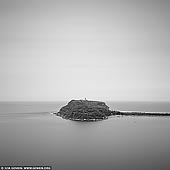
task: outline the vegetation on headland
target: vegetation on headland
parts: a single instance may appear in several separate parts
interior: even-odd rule
[[[94,121],[107,119],[110,116],[116,115],[123,116],[170,116],[170,113],[158,113],[140,112],[131,112],[113,111],[109,110],[109,108],[104,102],[98,101],[91,101],[84,99],[86,100],[72,100],[65,106],[60,109],[59,112],[55,113],[57,116],[61,116],[62,118],[71,120],[80,121]]]
[[[108,117],[112,115],[112,111],[110,111],[108,106],[103,102],[98,101],[80,100],[71,100],[68,104],[60,109],[58,113],[55,113],[59,116],[60,116],[65,119],[68,119],[82,121],[91,121],[107,119]]]

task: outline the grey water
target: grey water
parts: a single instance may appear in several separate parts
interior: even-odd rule
[[[55,170],[105,170],[170,170],[170,118],[166,117],[134,117],[128,116],[119,117],[113,116],[107,120],[95,122],[77,122],[66,120],[49,113],[57,111],[68,102],[0,102],[0,165],[21,166],[21,165],[30,166],[36,165],[37,166],[51,166]],[[170,112],[170,103],[166,102],[105,102],[113,110],[157,112]]]

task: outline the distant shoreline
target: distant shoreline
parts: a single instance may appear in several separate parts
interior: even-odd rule
[[[130,116],[170,116],[170,113],[168,112],[147,112],[133,111],[116,111],[116,114],[115,112],[114,114],[115,111],[113,111],[113,114],[111,115],[115,115]]]

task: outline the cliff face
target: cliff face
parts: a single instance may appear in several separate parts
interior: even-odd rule
[[[87,121],[102,120],[107,118],[111,115],[112,111],[110,111],[108,106],[103,102],[97,101],[79,100],[71,100],[67,105],[61,108],[57,114],[57,115],[62,117],[62,118],[74,120],[83,121]]]

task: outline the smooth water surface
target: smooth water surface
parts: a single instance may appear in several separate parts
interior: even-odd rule
[[[57,170],[107,170],[155,170],[169,170],[170,166],[170,118],[160,117],[112,117],[107,120],[95,122],[77,122],[66,120],[48,113],[59,109],[64,103],[26,103],[0,103],[0,165],[48,165]],[[118,109],[123,110],[124,105],[119,103]],[[117,103],[113,103],[109,105],[115,106]],[[137,103],[134,107],[138,108]],[[144,109],[147,109],[143,107],[144,111],[149,111]],[[167,104],[166,110],[168,110],[168,106]],[[153,108],[153,111],[158,111]]]

